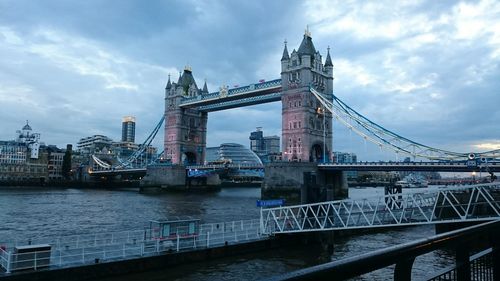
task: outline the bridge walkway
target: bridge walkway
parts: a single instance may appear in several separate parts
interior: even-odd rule
[[[500,182],[494,183],[448,188],[439,188],[412,193],[393,194],[371,199],[355,200],[350,199],[292,206],[269,208],[261,210],[261,223],[262,233],[271,234],[353,229],[384,227],[471,221],[485,221],[500,218]]]

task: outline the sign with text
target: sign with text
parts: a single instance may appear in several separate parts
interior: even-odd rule
[[[275,199],[271,200],[257,200],[256,202],[256,206],[259,207],[270,207],[283,206],[285,202],[285,200],[283,199]]]
[[[480,164],[480,160],[478,158],[479,162],[479,164],[477,160],[468,160],[466,163],[467,167],[472,168],[472,167],[476,167]]]

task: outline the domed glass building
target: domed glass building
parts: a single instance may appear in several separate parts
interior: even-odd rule
[[[258,156],[252,151],[244,146],[240,144],[232,143],[225,143],[220,145],[220,147],[212,147],[206,149],[206,160],[207,164],[229,162],[233,164],[243,164],[258,165],[262,165],[262,162]]]

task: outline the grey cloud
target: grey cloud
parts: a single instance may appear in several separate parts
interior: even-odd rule
[[[278,79],[283,39],[288,38],[290,50],[299,46],[305,24],[311,24],[314,43],[324,56],[328,45],[332,46],[331,53],[335,67],[334,92],[345,102],[369,118],[389,129],[420,142],[444,148],[469,149],[474,143],[499,141],[497,125],[500,121],[500,115],[496,109],[499,99],[499,58],[489,58],[494,46],[488,44],[491,34],[468,40],[456,40],[452,23],[437,22],[442,15],[451,15],[455,1],[429,1],[390,9],[381,3],[381,13],[369,14],[372,18],[354,18],[358,21],[383,22],[387,12],[396,11],[402,16],[398,20],[412,20],[425,26],[402,31],[398,37],[390,38],[383,34],[361,37],[349,30],[335,30],[315,35],[314,27],[335,24],[338,18],[328,17],[318,20],[306,16],[308,7],[301,2],[277,1],[223,1],[219,2],[179,1],[88,1],[78,2],[56,1],[1,1],[0,6],[0,25],[9,27],[24,40],[22,46],[12,47],[0,57],[0,84],[5,89],[12,89],[10,96],[4,96],[0,88],[0,117],[3,121],[0,139],[9,139],[23,124],[25,119],[33,119],[33,128],[41,133],[44,141],[57,144],[74,143],[81,137],[97,133],[119,138],[121,116],[132,114],[137,116],[137,140],[147,136],[163,112],[163,89],[169,72],[176,81],[177,70],[190,63],[199,86],[207,79],[211,91],[216,91],[218,86],[253,83],[260,79]],[[281,108],[279,102],[255,107],[209,114],[208,143],[212,146],[224,142],[238,142],[248,146],[248,133],[262,125],[266,134],[279,134],[281,127]],[[48,30],[61,34],[66,41],[60,43],[62,48],[72,48],[66,55],[85,63],[87,74],[83,74],[70,67],[33,52],[21,50],[24,45],[52,43],[40,33]],[[367,144],[338,125],[335,130],[334,146],[342,150],[357,152],[362,160],[392,157]],[[365,4],[355,2],[346,9],[343,3],[330,3],[326,5],[347,15],[356,15],[357,9]],[[132,90],[124,88],[106,88],[115,77],[118,85],[123,81],[138,88]],[[437,36],[437,41],[425,42],[415,38],[425,33]],[[15,89],[28,87],[32,92],[15,94]],[[356,75],[371,75],[365,84]],[[75,46],[75,42],[89,45],[89,50]],[[98,51],[107,52],[112,58],[99,57]],[[341,62],[346,62],[353,69],[345,70]],[[415,88],[404,92],[400,90],[409,85]],[[4,52],[8,46],[0,46]]]

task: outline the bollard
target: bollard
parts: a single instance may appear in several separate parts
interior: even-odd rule
[[[456,275],[458,281],[470,281],[470,275],[471,271],[470,266],[470,251],[468,243],[461,243],[456,247],[455,252]]]
[[[394,280],[401,281],[407,280],[411,280],[411,273],[413,264],[416,257],[412,257],[401,261],[397,263],[396,264],[394,271]]]
[[[210,246],[210,242],[209,244],[210,238],[210,232],[207,232],[206,237],[207,235],[207,248],[211,247]]]

